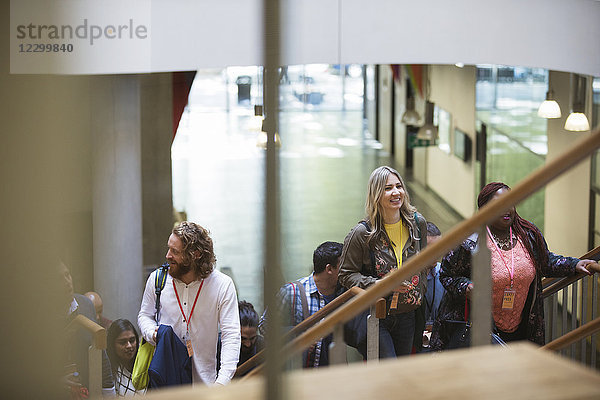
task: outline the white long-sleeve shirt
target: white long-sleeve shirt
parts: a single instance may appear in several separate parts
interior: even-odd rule
[[[213,383],[226,384],[231,380],[237,367],[241,342],[241,336],[237,297],[233,281],[229,277],[215,269],[204,281],[189,324],[189,334],[179,306],[173,285],[174,281],[186,319],[188,317],[201,284],[202,280],[194,281],[188,285],[168,275],[165,285],[160,297],[161,309],[159,317],[159,324],[170,325],[175,333],[185,345],[187,339],[191,340],[193,352],[192,380],[194,384],[201,383],[212,385]],[[138,325],[144,338],[154,345],[153,337],[157,324],[155,320],[155,277],[157,270],[148,277],[138,317]],[[216,354],[219,329],[221,333],[222,346],[219,372],[217,377],[216,364]]]

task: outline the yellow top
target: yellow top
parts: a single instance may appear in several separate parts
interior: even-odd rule
[[[400,268],[402,264],[402,251],[406,242],[408,241],[409,235],[408,227],[401,222],[403,221],[398,221],[397,223],[391,224],[384,224],[385,230],[392,243],[391,243],[397,262],[397,268]]]

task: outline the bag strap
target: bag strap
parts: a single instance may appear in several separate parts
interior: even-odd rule
[[[291,311],[292,309],[291,318],[291,325],[294,325],[295,321],[296,303],[296,286],[293,281],[289,283],[292,285],[292,292],[293,290],[292,299],[292,306]]]
[[[374,270],[375,272],[375,258],[373,250],[369,247],[369,253],[371,264],[370,269],[371,267],[371,274],[369,275],[373,276],[375,275]],[[362,220],[364,221],[360,221],[360,225],[361,223],[370,233],[371,229],[369,225],[366,221]]]
[[[306,296],[306,292],[303,284],[299,280],[292,282],[292,286],[297,286],[300,297],[302,308],[303,315],[302,316],[302,320],[306,319],[309,315],[308,305]],[[306,368],[310,367],[311,363],[311,352],[309,351],[306,358]]]
[[[309,315],[308,305],[306,297],[306,293],[303,285],[299,280],[297,281],[292,282],[292,285],[296,285],[298,288],[299,293],[301,302],[303,315],[302,316],[302,320],[306,319]]]
[[[418,219],[417,214],[417,212],[414,212],[414,218],[416,227],[419,235],[419,239],[422,239],[421,229],[420,228]]]
[[[155,315],[155,319],[158,325],[159,319],[160,301],[160,297],[161,293],[165,286],[167,277],[169,264],[165,263],[158,268],[155,277],[155,292],[156,296],[155,309],[156,310]]]

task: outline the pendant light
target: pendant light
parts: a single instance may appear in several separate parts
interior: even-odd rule
[[[434,108],[434,103],[427,100],[425,107],[425,122],[423,126],[419,129],[417,135],[417,139],[420,139],[433,141],[438,138],[438,128],[433,124]]]
[[[407,125],[418,125],[421,118],[419,114],[415,109],[415,101],[414,92],[412,88],[412,84],[408,78],[406,81],[407,86],[407,90],[406,109],[401,118],[401,122]]]
[[[408,97],[407,102],[406,110],[402,116],[401,122],[407,125],[418,125],[420,120],[420,116],[415,109],[415,101],[414,97]]]
[[[549,119],[560,118],[561,116],[561,110],[559,105],[554,99],[554,92],[551,88],[546,94],[546,99],[541,104],[538,109],[537,114],[540,117]]]
[[[565,123],[564,129],[570,131],[582,132],[590,130],[589,122],[585,114],[586,82],[585,78],[577,74],[571,74],[573,95],[572,110]]]

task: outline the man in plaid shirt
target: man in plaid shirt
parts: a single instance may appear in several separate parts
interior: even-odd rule
[[[280,311],[285,325],[290,329],[321,309],[345,290],[337,282],[343,243],[327,242],[323,243],[317,247],[313,254],[313,274],[295,281],[285,284],[280,290],[278,296],[280,300]],[[303,353],[303,367],[308,368],[329,365],[328,349],[332,339],[332,334],[313,344],[308,350]],[[355,347],[353,337],[357,335],[347,331],[352,329],[350,324],[345,325],[345,336],[347,343]],[[263,333],[265,322],[265,313],[261,318],[258,329]]]

